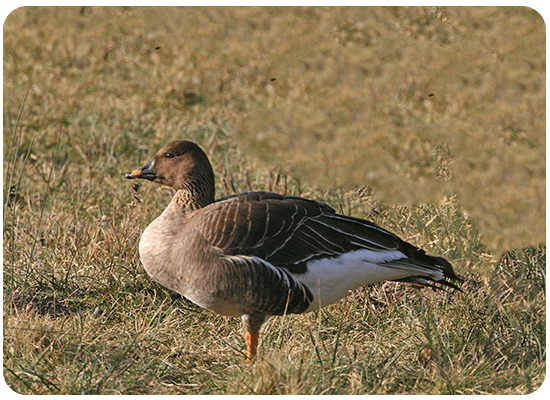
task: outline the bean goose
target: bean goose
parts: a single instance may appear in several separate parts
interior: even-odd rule
[[[299,197],[266,192],[251,192],[227,196],[216,200],[213,169],[206,155],[199,146],[189,141],[176,141],[165,145],[146,166],[125,174],[128,179],[141,178],[172,187],[177,191],[168,207],[143,232],[139,244],[140,259],[146,272],[159,283],[179,293],[203,308],[225,315],[240,317],[244,325],[248,363],[256,354],[260,327],[270,316],[313,311],[343,299],[349,291],[365,285],[386,280],[403,281],[424,286],[457,288],[454,282],[462,281],[445,258],[426,255],[424,251],[406,242],[370,221],[338,214],[329,205]]]

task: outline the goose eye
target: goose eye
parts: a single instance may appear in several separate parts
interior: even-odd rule
[[[166,153],[165,156],[167,158],[173,158],[174,156],[174,154],[172,153]]]

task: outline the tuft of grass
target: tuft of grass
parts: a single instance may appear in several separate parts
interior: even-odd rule
[[[269,87],[272,76],[293,102],[308,92],[304,81],[283,80],[277,69],[244,55],[238,46],[222,46],[224,36],[253,45],[250,54],[264,54],[279,41],[260,33],[272,26],[278,30],[301,19],[280,9],[180,9],[176,12],[189,23],[183,30],[173,17],[174,9],[142,8],[21,8],[12,13],[4,26],[3,289],[3,378],[12,391],[28,394],[528,394],[540,387],[546,374],[545,246],[511,250],[496,262],[456,196],[449,196],[434,204],[411,206],[382,203],[377,191],[367,186],[319,188],[307,176],[299,178],[273,163],[268,167],[257,161],[236,141],[236,126],[257,103],[282,102]],[[374,221],[433,254],[446,256],[466,279],[461,293],[420,290],[403,284],[384,283],[358,289],[341,302],[313,313],[272,318],[261,331],[258,361],[246,367],[241,321],[209,313],[150,280],[139,264],[137,245],[141,232],[167,205],[173,192],[145,182],[140,188],[123,178],[124,173],[147,162],[162,144],[183,137],[199,142],[211,159],[217,175],[218,196],[249,190],[268,190],[324,200],[340,212]],[[343,43],[370,44],[377,36],[347,22],[336,27],[333,34]],[[431,37],[443,44],[452,39],[445,30],[435,30],[428,14],[422,24],[403,21],[412,37]],[[444,177],[449,149],[441,145],[433,155]],[[414,103],[415,88],[404,88],[399,101]],[[226,25],[226,12],[238,14],[239,29]],[[412,158],[407,168],[423,170],[423,157]],[[404,124],[412,117],[405,112],[393,116]],[[299,11],[317,16],[319,9]]]

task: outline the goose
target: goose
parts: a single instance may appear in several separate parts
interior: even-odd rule
[[[381,281],[399,281],[435,288],[449,287],[460,290],[457,285],[462,279],[445,258],[430,255],[370,221],[336,213],[329,205],[305,198],[262,191],[235,194],[215,199],[215,177],[209,158],[198,145],[183,139],[163,146],[149,163],[124,175],[129,179],[144,179],[171,187],[176,191],[167,208],[143,231],[139,243],[139,256],[144,269],[153,280],[185,297],[198,306],[222,315],[240,317],[244,326],[248,365],[256,357],[260,327],[272,316],[307,313],[336,302],[345,297],[350,290]]]

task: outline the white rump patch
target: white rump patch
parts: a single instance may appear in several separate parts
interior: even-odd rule
[[[416,269],[397,266],[393,267],[377,264],[407,258],[403,253],[397,250],[377,251],[363,249],[344,254],[338,257],[308,261],[307,272],[303,274],[292,274],[296,279],[307,286],[315,298],[306,311],[306,312],[315,310],[338,301],[347,295],[349,291],[365,285],[388,280],[402,279],[414,275],[428,275]],[[434,272],[434,278],[442,278],[442,274]]]

